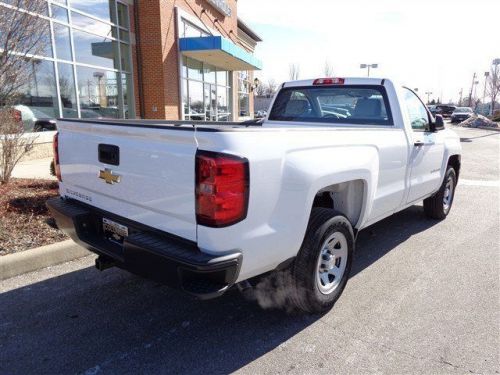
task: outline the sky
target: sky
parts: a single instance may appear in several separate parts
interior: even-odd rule
[[[333,66],[334,76],[341,77],[366,76],[367,72],[358,66],[363,63],[379,63],[379,68],[371,71],[369,76],[388,78],[411,88],[418,88],[419,94],[427,99],[426,92],[432,92],[431,100],[440,98],[442,102],[458,101],[462,88],[464,97],[469,96],[474,71],[479,82],[476,88],[477,97],[482,98],[484,87],[484,72],[489,70],[492,60],[500,57],[500,0],[307,0],[238,0],[238,16],[254,30],[264,41],[257,47],[256,56],[263,61],[264,68],[255,75],[263,82],[273,79],[280,83],[289,79],[289,67],[291,63],[300,65],[300,79],[324,77],[325,61]]]

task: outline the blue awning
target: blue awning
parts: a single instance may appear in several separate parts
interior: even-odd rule
[[[208,36],[206,37],[191,37],[179,39],[179,48],[183,55],[208,63],[222,69],[230,71],[262,70],[262,62],[246,51],[229,40],[221,36]]]

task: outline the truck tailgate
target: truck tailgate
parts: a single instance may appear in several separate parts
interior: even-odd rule
[[[197,146],[193,127],[120,126],[69,120],[58,122],[59,136],[59,149],[62,180],[60,187],[62,196],[78,200],[100,209],[178,236],[191,240],[196,241],[195,196],[195,157]]]

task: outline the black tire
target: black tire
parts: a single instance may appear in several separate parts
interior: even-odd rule
[[[304,240],[296,259],[292,267],[292,301],[297,308],[308,313],[321,313],[331,309],[341,294],[348,280],[351,267],[355,243],[352,226],[346,217],[339,213],[331,209],[325,208],[313,208]],[[317,280],[318,274],[318,262],[326,240],[336,233],[341,233],[345,238],[347,245],[347,259],[345,259],[345,268],[341,280],[333,290],[327,294],[321,291],[319,284],[322,281]]]
[[[424,211],[427,217],[434,219],[441,220],[445,219],[449,213],[451,209],[455,194],[456,187],[457,181],[456,173],[453,167],[448,166],[443,182],[439,190],[432,196],[424,200],[423,204],[424,206]],[[450,182],[452,183],[451,188],[451,198],[447,199],[447,205],[445,202],[445,195]]]

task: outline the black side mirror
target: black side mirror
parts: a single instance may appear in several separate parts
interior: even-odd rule
[[[431,132],[435,132],[441,130],[442,130],[445,128],[444,124],[444,120],[442,116],[442,115],[437,114],[436,116],[435,114],[435,118],[434,122],[431,122],[429,127]]]

